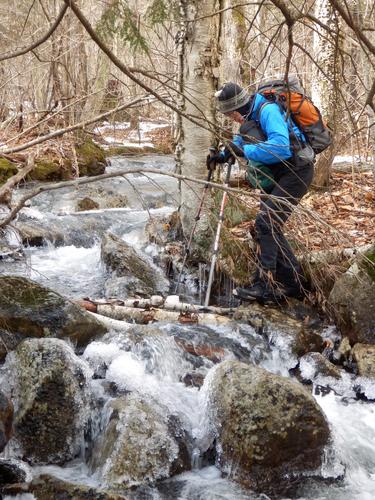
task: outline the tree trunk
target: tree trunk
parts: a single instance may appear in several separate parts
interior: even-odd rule
[[[206,119],[213,123],[215,118],[214,105],[215,80],[213,74],[217,65],[217,48],[218,26],[217,15],[199,20],[194,23],[189,23],[186,33],[183,75],[183,90],[185,97],[185,113],[196,115],[202,122]],[[213,144],[214,138],[213,133],[198,126],[182,117],[181,124],[181,129],[183,141],[181,145],[181,174],[203,179],[206,175],[205,157],[208,153],[208,148]],[[185,183],[181,184],[181,217],[184,233],[189,236],[200,199],[201,192],[191,188]],[[210,14],[217,9],[216,1],[211,0],[197,4],[185,3],[187,16],[189,20]],[[202,217],[198,232],[204,231],[207,226]]]
[[[320,109],[324,118],[327,122],[331,129],[333,134],[333,144],[325,151],[318,156],[313,183],[315,187],[322,188],[328,187],[330,176],[330,169],[335,153],[335,148],[337,141],[337,136],[340,113],[339,96],[338,90],[341,82],[341,59],[339,55],[340,38],[339,23],[334,10],[329,0],[319,0],[316,5],[316,17],[321,20],[324,24],[331,28],[332,38],[328,41],[326,31],[317,25],[314,34],[314,47],[315,59],[319,69],[315,70],[315,75],[312,86],[312,97],[314,102]]]

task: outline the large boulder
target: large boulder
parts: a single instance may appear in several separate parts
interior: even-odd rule
[[[15,407],[14,439],[19,443],[23,460],[33,464],[61,464],[75,457],[80,452],[84,429],[87,419],[87,402],[88,398],[86,366],[74,353],[73,349],[65,342],[59,339],[29,339],[24,341],[7,357],[3,372],[7,374],[5,388],[12,394]]]
[[[337,279],[331,292],[329,299],[335,313],[336,319],[343,335],[348,337],[352,345],[358,342],[369,344],[375,344],[375,244],[371,249],[357,259],[347,271]]]
[[[0,453],[2,452],[5,446],[10,438],[12,429],[13,417],[13,405],[11,401],[0,390]]]
[[[160,269],[155,266],[152,261],[145,256],[141,256],[136,250],[126,243],[120,238],[108,232],[102,240],[101,253],[102,259],[106,266],[112,273],[113,278],[124,278],[125,288],[129,287],[134,294],[134,289],[139,289],[141,295],[151,295],[157,293],[163,293],[167,291],[169,286],[168,280],[164,276]],[[118,286],[121,285],[117,280]]]
[[[110,417],[106,428],[103,434],[95,443],[91,462],[93,470],[99,470],[101,476],[108,487],[132,487],[166,478],[190,468],[190,460],[186,435],[177,418],[170,415],[166,408],[149,398],[147,400],[134,393],[128,396],[114,400],[110,404]]]
[[[237,361],[226,361],[219,365],[211,379],[212,389],[209,406],[217,440],[218,464],[223,471],[231,470],[231,477],[246,487],[269,494],[275,494],[287,490],[289,480],[307,471],[316,469],[321,463],[322,451],[329,438],[329,430],[327,422],[313,396],[300,385],[291,380],[268,372],[255,366],[247,365]]]
[[[2,332],[0,336],[5,344],[5,348],[0,348],[0,354],[12,349],[22,338],[33,337],[49,337],[68,338],[81,347],[85,345],[93,338],[107,332],[106,327],[84,310],[59,294],[28,279],[16,276],[0,276],[0,328]]]

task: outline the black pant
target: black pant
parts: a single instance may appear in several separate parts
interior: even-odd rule
[[[301,282],[302,270],[291,248],[282,231],[284,224],[297,204],[306,193],[313,177],[313,164],[308,164],[300,168],[289,164],[284,164],[274,167],[276,184],[270,192],[261,196],[260,210],[257,215],[255,223],[256,238],[258,245],[258,263],[262,276],[271,274],[275,281],[289,287],[295,287]]]

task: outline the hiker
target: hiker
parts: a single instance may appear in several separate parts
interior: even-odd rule
[[[234,289],[234,294],[243,300],[257,300],[262,303],[276,302],[284,296],[302,298],[305,282],[302,270],[292,250],[283,233],[283,226],[295,206],[307,192],[313,177],[314,152],[307,142],[303,134],[277,102],[272,102],[259,93],[249,95],[246,90],[234,83],[226,83],[215,95],[218,110],[236,122],[241,123],[240,132],[223,152],[218,153],[213,160],[219,163],[225,162],[232,156],[242,156],[252,165],[256,180],[260,180],[260,184],[253,185],[262,189],[260,208],[255,221],[255,237],[257,244],[257,270],[251,284],[247,287]]]

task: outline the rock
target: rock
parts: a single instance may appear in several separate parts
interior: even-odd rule
[[[164,277],[162,272],[149,260],[144,256],[139,255],[134,249],[120,238],[112,234],[108,233],[103,237],[101,251],[102,259],[108,269],[112,271],[114,278],[126,278],[129,280],[128,291],[134,294],[135,283],[138,283],[143,291],[147,291],[146,295],[151,295],[155,293],[162,293],[167,291],[169,286],[168,280]],[[125,282],[121,285],[126,288]]]
[[[340,356],[347,360],[351,352],[351,349],[350,342],[348,337],[344,337],[340,343],[340,344],[338,348],[338,352]]]
[[[78,167],[80,176],[94,176],[99,175],[104,173],[107,163],[104,150],[99,146],[93,142],[91,138],[85,138],[84,141],[76,145],[76,150],[78,163]]]
[[[15,408],[14,439],[20,444],[24,460],[33,464],[62,464],[78,455],[82,444],[84,428],[86,423],[87,383],[86,366],[74,353],[71,347],[64,341],[57,339],[29,339],[22,342],[13,353],[8,356],[3,370],[8,374],[8,390],[13,393]]]
[[[12,403],[0,390],[0,453],[1,453],[9,440],[11,436],[12,430],[13,416],[14,412]]]
[[[159,245],[164,245],[168,242],[174,242],[179,240],[183,238],[181,220],[178,212],[177,211],[168,216],[156,217],[154,216],[149,219],[145,227],[145,231],[148,239],[150,242],[155,243]]]
[[[61,245],[64,241],[64,235],[62,231],[57,228],[55,228],[51,221],[49,225],[50,226],[46,227],[36,221],[32,222],[34,223],[18,222],[16,223],[16,227],[19,232],[23,245],[28,246],[42,246],[48,241],[52,242],[56,245]]]
[[[4,360],[7,354],[16,348],[19,343],[24,339],[23,335],[16,332],[10,332],[4,329],[0,329],[0,362]]]
[[[107,330],[97,319],[72,302],[55,292],[23,277],[11,276],[0,276],[0,328],[14,335],[9,344],[13,349],[21,338],[32,337],[50,337],[69,338],[80,346],[86,345],[94,337],[104,334]]]
[[[129,296],[142,297],[148,297],[152,294],[154,290],[143,282],[137,278],[131,277],[115,277],[107,279],[104,286],[105,298],[124,298]]]
[[[54,499],[63,500],[125,500],[129,497],[113,492],[75,483],[70,483],[48,475],[42,475],[37,478],[34,478],[32,482],[27,485],[16,485],[6,488],[3,492],[9,495],[13,495],[29,493],[39,500],[50,500]]]
[[[18,173],[17,165],[13,163],[5,158],[0,158],[0,185],[4,184],[9,178]]]
[[[191,468],[186,434],[177,418],[168,414],[168,410],[158,403],[148,398],[147,401],[135,393],[129,395],[112,401],[109,409],[111,413],[107,426],[103,434],[97,441],[94,448],[91,463],[92,468],[99,473],[108,487],[122,487],[129,488],[163,479]]]
[[[303,379],[304,380],[313,382],[316,378],[321,376],[326,377],[332,377],[336,379],[341,379],[341,374],[340,369],[334,365],[326,358],[321,354],[317,352],[311,352],[304,355],[300,360],[300,372]]]
[[[320,352],[324,350],[324,341],[320,334],[313,329],[306,326],[305,322],[291,317],[282,310],[275,308],[266,307],[253,303],[246,307],[238,307],[233,315],[233,319],[239,321],[244,321],[253,326],[256,332],[266,337],[271,344],[276,344],[281,343],[286,344],[288,348],[295,356],[299,357],[311,351]]]
[[[375,345],[362,344],[358,343],[352,348],[351,354],[353,359],[357,365],[358,375],[369,378],[375,378]]]
[[[231,478],[248,488],[272,495],[287,490],[288,482],[303,472],[316,469],[321,463],[323,447],[327,444],[329,437],[329,430],[327,422],[321,410],[311,394],[302,386],[289,379],[269,373],[263,369],[236,361],[225,361],[219,365],[210,379],[212,389],[209,406],[217,438],[218,464],[223,471],[231,470]]]
[[[342,275],[337,279],[331,292],[329,299],[334,311],[337,323],[341,330],[342,334],[349,338],[351,345],[356,343],[375,344],[375,246],[374,246],[362,256],[358,257],[352,266]]]
[[[0,457],[0,487],[4,485],[19,483],[25,482],[27,477],[27,470],[22,462],[14,460],[7,460]]]
[[[77,201],[77,210],[80,211],[85,211],[94,210],[99,208],[99,203],[98,203],[90,198],[86,197]]]

